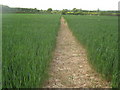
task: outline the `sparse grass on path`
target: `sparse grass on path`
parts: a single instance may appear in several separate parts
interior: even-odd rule
[[[108,82],[107,82],[100,77],[98,73],[97,73],[93,70],[91,68],[87,60],[86,52],[84,48],[80,45],[72,34],[68,27],[67,23],[66,22],[62,16],[61,21],[61,25],[60,30],[58,34],[57,41],[56,49],[54,55],[53,61],[51,63],[50,73],[50,77],[48,81],[45,84],[44,88],[77,88],[84,87],[82,88],[89,87],[89,88],[92,87],[92,88],[99,87],[106,88],[110,87]]]

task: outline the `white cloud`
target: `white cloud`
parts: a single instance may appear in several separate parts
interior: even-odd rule
[[[91,10],[95,10],[99,8],[101,10],[118,10],[118,1],[120,0],[1,0],[0,3],[1,4],[7,5],[11,7],[18,7],[31,8],[46,9],[50,8],[57,9],[69,9],[78,8]]]

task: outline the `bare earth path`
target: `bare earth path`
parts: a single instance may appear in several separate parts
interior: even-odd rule
[[[84,48],[80,45],[72,34],[68,27],[68,26],[63,17],[61,19],[61,25],[59,33],[58,32],[57,43],[56,49],[55,51],[53,60],[51,64],[50,71],[50,77],[48,81],[47,83],[46,81],[44,88],[78,88],[83,87],[83,88],[87,87],[88,88],[92,87],[93,88],[98,87],[107,88],[109,87],[109,83],[102,79],[101,78],[95,71],[91,69],[90,65],[88,64],[87,59],[86,53]]]

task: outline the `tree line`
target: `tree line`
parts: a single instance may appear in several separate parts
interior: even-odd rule
[[[36,8],[12,8],[4,5],[0,5],[0,6],[2,9],[2,13],[25,13],[40,14],[55,14],[70,15],[107,15],[116,16],[120,16],[120,11],[111,10],[109,11],[103,11],[98,9],[96,10],[85,10],[74,8],[71,10],[66,9],[60,10],[54,10],[51,8],[46,9],[48,10],[41,10],[43,9],[39,10]]]
[[[62,12],[63,15],[107,15],[116,16],[120,15],[120,11],[111,10],[107,11],[103,11],[98,9],[99,10],[85,10],[73,8],[72,10],[63,9]]]

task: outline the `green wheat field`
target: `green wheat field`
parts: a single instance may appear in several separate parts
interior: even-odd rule
[[[60,25],[60,21],[61,15],[53,15],[45,14],[41,15],[37,14],[3,14],[2,19],[2,73],[2,87],[5,88],[39,88],[43,86],[44,81],[48,79],[48,70],[50,62],[52,59],[54,50],[56,46],[56,40]],[[99,73],[107,80],[111,82],[111,86],[114,87],[118,87],[118,83],[120,83],[120,79],[118,76],[120,73],[120,69],[118,69],[118,17],[116,16],[85,16],[77,15],[79,16],[69,15],[63,15],[63,16],[66,20],[70,28],[74,35],[86,49],[87,51],[89,61],[92,65],[95,70]]]

